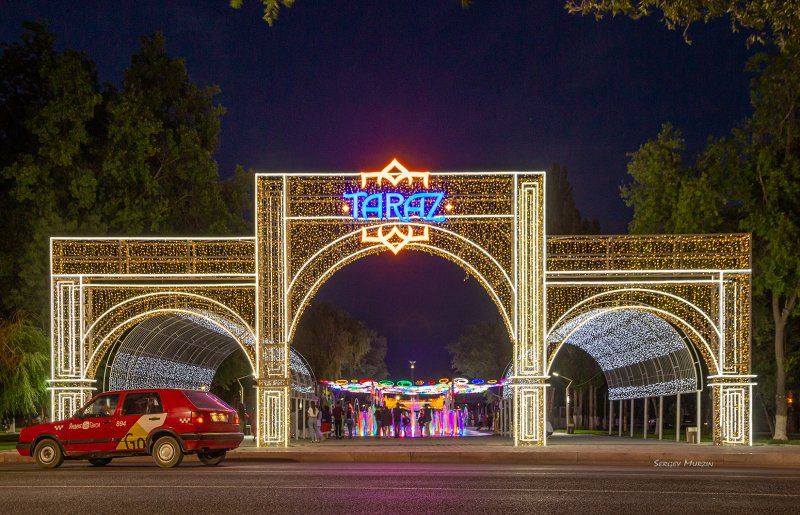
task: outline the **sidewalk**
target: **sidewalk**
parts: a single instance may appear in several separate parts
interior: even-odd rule
[[[361,462],[538,465],[624,465],[675,468],[800,468],[800,445],[757,445],[750,447],[722,447],[704,443],[700,445],[652,440],[632,440],[628,438],[572,435],[557,435],[550,438],[546,447],[512,447],[509,439],[496,436],[469,438],[391,439],[378,439],[328,440],[318,444],[293,441],[289,448],[255,448],[249,437],[240,448],[228,453],[228,460],[244,461],[317,462]],[[19,456],[15,451],[2,451],[0,455],[0,463],[33,463],[32,459]],[[149,457],[124,459],[150,461]]]

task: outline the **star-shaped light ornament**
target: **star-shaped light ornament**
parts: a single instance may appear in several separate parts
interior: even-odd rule
[[[382,226],[372,229],[373,233],[369,234],[370,228],[362,228],[361,243],[380,243],[384,245],[396,255],[410,242],[427,242],[430,238],[428,226],[422,227],[422,234],[415,234],[415,227],[410,225],[402,229],[397,224],[388,228]],[[395,158],[383,169],[379,171],[361,173],[361,188],[366,187],[369,180],[374,180],[377,186],[381,186],[385,180],[395,187],[404,181],[411,187],[415,180],[419,180],[424,188],[429,188],[429,171],[410,171]]]

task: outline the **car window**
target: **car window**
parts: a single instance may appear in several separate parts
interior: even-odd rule
[[[112,416],[116,409],[120,395],[118,394],[110,394],[108,395],[102,395],[98,397],[88,405],[82,409],[82,413],[84,416],[91,417],[97,417]]]
[[[213,394],[208,392],[193,391],[189,390],[184,390],[183,392],[190,402],[198,409],[223,409],[232,410],[232,408],[223,401]]]
[[[122,416],[129,415],[152,414],[164,412],[159,393],[157,392],[138,392],[134,393],[127,393],[124,400],[121,414]]]

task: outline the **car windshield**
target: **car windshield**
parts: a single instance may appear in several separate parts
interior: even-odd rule
[[[183,393],[194,406],[199,409],[221,409],[232,410],[232,408],[223,401],[213,394],[208,392],[193,391],[189,390],[184,390]]]

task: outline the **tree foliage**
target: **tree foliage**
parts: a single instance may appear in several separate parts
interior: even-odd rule
[[[499,378],[504,372],[512,358],[512,347],[506,325],[498,318],[492,321],[482,321],[468,326],[460,337],[447,345],[446,348],[451,355],[451,362],[453,369],[459,373],[472,377]]]
[[[597,234],[601,231],[597,219],[587,219],[582,216],[575,203],[572,192],[572,187],[569,182],[567,169],[554,162],[547,174],[546,188],[547,234],[554,235]]]
[[[31,323],[23,313],[17,312],[9,318],[0,318],[0,420],[19,414],[35,414],[42,406],[45,399],[46,383],[49,372],[49,339],[43,331]]]
[[[750,63],[750,69],[757,74],[751,85],[752,115],[727,138],[710,141],[703,153],[691,164],[686,164],[680,132],[666,125],[656,140],[649,141],[630,157],[629,172],[634,181],[622,189],[623,197],[635,210],[630,232],[714,232],[729,229],[732,225],[753,234],[754,284],[755,301],[765,303],[770,317],[753,317],[755,323],[770,323],[771,331],[755,326],[754,339],[770,335],[774,368],[758,370],[775,386],[774,406],[776,415],[774,438],[786,439],[786,381],[794,377],[792,370],[800,359],[800,347],[793,317],[797,317],[800,291],[800,256],[797,251],[800,240],[800,61],[798,54],[783,52],[775,55],[757,55]],[[764,342],[757,342],[755,348],[769,348]],[[754,360],[756,366],[763,366],[764,361]]]
[[[293,342],[294,346],[307,360],[317,378],[331,380],[346,377],[370,377],[380,379],[387,377],[385,358],[387,345],[386,339],[368,328],[364,322],[353,319],[348,313],[336,306],[326,303],[314,303],[306,310],[296,332]]]
[[[783,49],[796,46],[800,21],[800,0],[593,0],[567,0],[565,7],[568,12],[595,16],[598,20],[609,14],[613,16],[622,15],[635,19],[650,16],[658,16],[663,24],[670,30],[683,29],[685,40],[690,41],[688,31],[692,24],[699,22],[706,23],[717,18],[727,18],[733,32],[746,31],[748,44],[773,42]]]
[[[190,81],[183,60],[167,55],[162,34],[143,37],[140,51],[133,56],[120,88],[99,85],[93,61],[76,50],[55,51],[55,37],[41,24],[28,24],[20,41],[3,45],[0,60],[0,197],[4,213],[0,225],[5,241],[0,250],[0,307],[6,315],[20,308],[32,314],[34,322],[44,327],[49,313],[49,237],[63,235],[145,235],[242,233],[247,226],[241,216],[240,174],[228,185],[221,184],[214,158],[223,108],[214,101],[217,87],[198,87]]]

